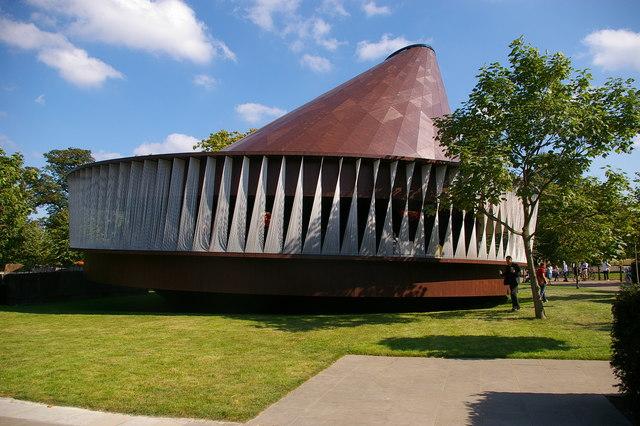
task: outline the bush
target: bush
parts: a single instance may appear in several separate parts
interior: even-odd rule
[[[629,400],[631,406],[640,407],[640,285],[630,285],[621,287],[612,308],[613,317],[612,338],[612,356],[611,363],[615,374],[620,380],[619,388]]]

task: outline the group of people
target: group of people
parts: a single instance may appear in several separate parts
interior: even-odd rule
[[[562,261],[562,267],[548,263],[543,261],[539,263],[536,272],[536,276],[540,289],[540,296],[543,303],[548,301],[546,290],[552,279],[557,282],[561,276],[564,282],[568,282],[569,267],[566,262]],[[518,286],[522,281],[524,276],[521,267],[513,262],[511,256],[506,256],[506,267],[501,272],[505,285],[509,286],[510,290],[512,306],[512,311],[516,311],[520,309],[517,293],[518,293]],[[589,278],[589,265],[586,261],[579,264],[574,262],[572,265],[574,275],[584,281]],[[601,270],[605,280],[609,280],[609,274],[611,266],[608,261],[604,261],[601,266]],[[576,287],[579,288],[579,280],[576,280]]]

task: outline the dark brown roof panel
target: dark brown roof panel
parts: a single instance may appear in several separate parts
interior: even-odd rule
[[[385,61],[265,126],[256,132],[228,147],[224,151],[250,153],[305,153],[309,155],[339,155],[418,158],[442,161],[449,161],[435,139],[436,131],[432,119],[450,112],[445,90],[434,52],[430,47],[418,45],[394,53]]]

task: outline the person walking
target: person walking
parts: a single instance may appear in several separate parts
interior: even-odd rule
[[[604,278],[604,280],[609,281],[609,279],[610,265],[607,260],[605,260],[602,264],[601,268],[603,272]]]
[[[563,281],[565,282],[568,282],[568,273],[569,269],[567,264],[564,260],[563,263],[562,271],[564,279]]]
[[[557,282],[559,278],[560,272],[558,265],[557,264],[553,266],[553,276],[554,282]]]
[[[506,259],[506,266],[500,272],[504,280],[504,285],[509,286],[512,305],[512,311],[518,311],[520,307],[517,294],[519,282],[521,278],[521,268],[516,264],[512,262],[512,257],[507,255]]]
[[[546,274],[547,268],[544,262],[538,264],[538,268],[536,271],[536,276],[540,289],[540,296],[543,302],[547,302],[546,292],[546,288],[548,281]]]

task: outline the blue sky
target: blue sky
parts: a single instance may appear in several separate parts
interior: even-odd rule
[[[611,76],[640,79],[640,2],[636,0],[455,0],[447,1],[331,0],[165,1],[133,0],[0,0],[0,146],[9,151],[21,151],[30,165],[43,165],[42,153],[51,149],[74,146],[92,149],[98,159],[154,152],[185,151],[196,141],[221,128],[242,130],[261,126],[383,60],[388,53],[409,42],[427,42],[435,48],[452,108],[459,106],[474,85],[477,68],[492,61],[505,62],[508,42],[521,35],[542,50],[561,51],[572,57],[577,68],[591,68],[597,83]],[[596,162],[594,170],[607,163],[632,173],[640,168],[640,138],[637,151],[628,156],[614,156]]]

